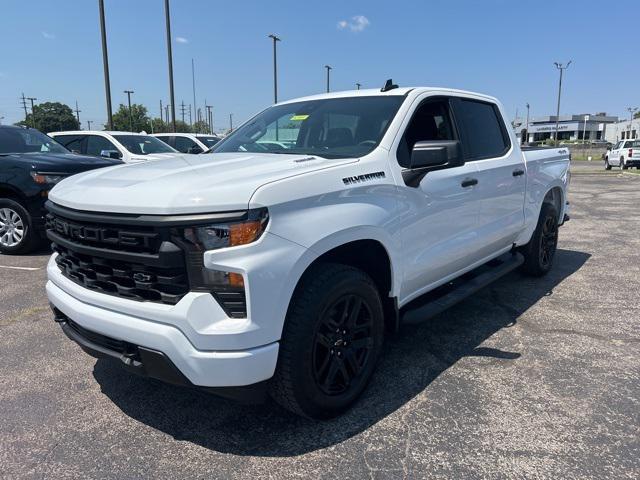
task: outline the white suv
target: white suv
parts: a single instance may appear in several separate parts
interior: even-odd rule
[[[68,149],[75,153],[119,159],[126,163],[136,163],[151,160],[155,160],[180,156],[180,152],[154,137],[143,133],[138,133],[114,131],[66,131],[62,132],[52,132],[48,134]]]
[[[206,135],[187,133],[160,133],[153,135],[181,153],[192,154],[198,154],[206,152],[222,139],[220,137],[213,135]]]

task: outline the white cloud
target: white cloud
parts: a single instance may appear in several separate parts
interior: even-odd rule
[[[351,31],[355,33],[361,32],[371,24],[368,18],[362,15],[357,15],[348,20],[340,20],[337,25],[338,29],[343,30],[348,28]]]
[[[177,43],[182,43],[184,44],[189,43],[188,39],[184,37],[178,36],[174,38]]]
[[[42,35],[45,39],[49,39],[49,40],[57,38],[56,37],[56,35],[45,31],[41,31]]]

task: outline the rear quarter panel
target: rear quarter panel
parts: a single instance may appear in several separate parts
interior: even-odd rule
[[[561,222],[567,210],[567,192],[570,181],[570,152],[565,148],[541,148],[533,150],[524,150],[523,153],[526,165],[527,181],[524,210],[525,218],[525,228],[516,243],[520,245],[528,243],[536,227],[542,203],[548,192],[554,188],[559,188],[562,193],[560,204],[559,218]]]

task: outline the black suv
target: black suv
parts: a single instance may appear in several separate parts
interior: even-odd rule
[[[11,126],[0,126],[0,254],[14,254],[25,253],[36,248],[44,238],[44,206],[50,189],[59,181],[74,174],[92,169],[121,164],[119,160],[77,155],[72,153],[52,139],[35,129]]]

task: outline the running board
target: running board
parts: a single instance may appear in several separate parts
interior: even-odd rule
[[[524,257],[519,253],[507,253],[459,277],[412,301],[401,309],[401,324],[417,324],[427,320],[441,313],[447,309],[517,268],[524,262]]]

